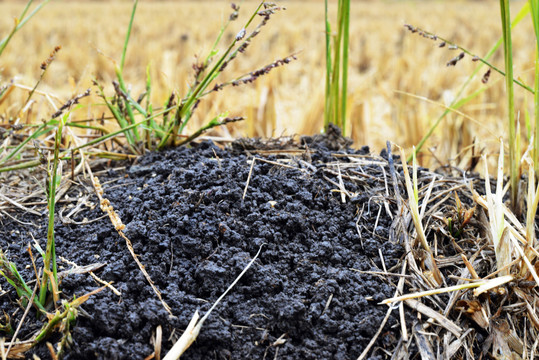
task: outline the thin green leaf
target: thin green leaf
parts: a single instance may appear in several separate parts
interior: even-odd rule
[[[30,5],[32,4],[33,0],[29,0],[19,19],[21,20],[17,22],[13,29],[8,36],[0,41],[0,55],[1,55],[16,32],[20,30],[41,8],[47,4],[51,0],[45,0],[34,9],[29,15],[25,17],[26,14],[29,9]]]

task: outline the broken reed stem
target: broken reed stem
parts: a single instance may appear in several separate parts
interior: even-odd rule
[[[483,287],[480,292],[483,292],[487,290],[501,285],[508,282],[512,281],[514,277],[510,275],[499,277],[489,280],[481,280],[476,282],[465,284],[456,285],[448,287],[430,290],[408,294],[387,299],[379,303],[388,305],[395,302],[418,298],[428,296],[440,294],[447,293],[460,290]]]
[[[120,296],[122,295],[120,291],[119,291],[113,286],[112,286],[110,282],[106,282],[100,278],[96,275],[95,275],[94,271],[89,271],[88,273],[93,277],[95,281],[106,287],[114,293],[115,295]],[[76,263],[64,258],[60,255],[60,260],[72,266],[73,268],[74,269],[81,268],[83,267],[77,265]]]
[[[102,211],[108,214],[112,224],[118,233],[126,242],[128,249],[139,268],[150,285],[165,309],[169,313],[171,317],[175,317],[167,303],[163,299],[160,292],[155,285],[153,281],[145,269],[144,265],[140,261],[133,248],[131,242],[123,232],[125,226],[118,215],[113,208],[108,199],[104,198],[104,191],[98,178],[94,176],[88,163],[86,163],[87,170],[91,178],[94,189],[100,201]]]
[[[131,241],[129,240],[121,230],[117,230],[119,235],[125,240],[130,253],[137,264],[139,268],[158,297],[165,309],[170,315],[171,317],[175,317],[172,312],[170,307],[168,305],[162,298],[161,294],[145,269],[144,265],[141,263],[133,249]],[[112,207],[109,208],[112,209]]]
[[[242,202],[244,200],[247,193],[247,192],[252,174],[255,163],[257,159],[258,158],[254,157],[253,158],[246,183],[242,198]]]
[[[155,335],[154,352],[154,358],[157,360],[161,360],[161,356],[162,338],[162,326],[158,325],[156,329]]]

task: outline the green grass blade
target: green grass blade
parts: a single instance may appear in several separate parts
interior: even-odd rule
[[[33,160],[13,165],[9,165],[2,167],[0,167],[0,173],[2,172],[15,171],[30,168],[35,167],[41,164],[40,160]]]
[[[25,139],[6,156],[0,160],[0,165],[5,163],[19,153],[24,146],[26,146],[31,140],[36,139],[41,136],[49,132],[56,126],[57,122],[56,120],[50,120],[50,121],[39,126],[37,130]]]
[[[164,114],[172,110],[171,108],[167,108],[155,113],[151,116],[135,123],[127,126],[118,130],[114,132],[111,132],[103,136],[96,139],[90,141],[84,144],[74,148],[70,150],[75,152],[81,149],[98,144],[109,139],[110,139],[123,133],[128,134],[130,129],[141,126],[141,125],[146,123],[148,120],[152,120],[159,116]],[[0,170],[1,172],[1,167]]]
[[[18,271],[15,264],[9,261],[4,253],[0,249],[0,275],[4,277],[8,283],[14,287],[19,297],[25,297],[28,301],[31,300],[33,292],[28,286]],[[34,297],[33,303],[37,308],[45,313],[46,311],[40,302]]]
[[[511,192],[511,205],[514,211],[517,207],[518,185],[518,180],[517,176],[518,168],[518,160],[520,150],[515,147],[518,142],[516,133],[514,99],[513,68],[511,25],[509,0],[500,0],[500,7],[503,35],[506,82],[507,101],[508,111],[509,141],[509,159]]]
[[[536,50],[535,61],[535,83],[534,106],[535,128],[535,139],[534,137],[535,144],[534,151],[535,155],[534,159],[534,163],[536,174],[539,174],[539,44]]]
[[[150,65],[148,65],[146,69],[146,111],[144,115],[146,118],[148,113],[151,115],[153,108],[151,102],[151,82]],[[145,140],[147,148],[151,151],[152,149],[152,125],[156,123],[149,119],[146,124],[147,129],[144,131],[145,135]]]
[[[110,131],[104,127],[102,126],[90,125],[86,125],[82,123],[76,122],[69,122],[65,124],[65,126],[70,127],[85,129],[94,130],[99,131],[105,133],[109,133]]]
[[[41,8],[47,4],[51,0],[45,0],[34,9],[29,15],[25,17],[26,14],[29,9],[30,5],[32,4],[33,0],[29,0],[19,19],[20,20],[13,29],[8,36],[0,41],[0,56],[7,46],[9,42],[16,32],[22,28]]]
[[[536,42],[535,65],[535,82],[534,107],[535,128],[534,143],[534,165],[536,174],[539,174],[539,0],[529,0],[529,5],[531,9],[531,14]]]
[[[104,101],[107,107],[112,114],[115,119],[122,130],[125,129],[129,130],[134,128],[133,126],[129,126],[126,119],[124,117],[115,106],[114,107],[106,97],[102,86],[98,85],[96,81],[98,92],[100,96]],[[135,141],[131,132],[126,130],[125,134],[128,146],[135,155],[137,152],[135,148]]]
[[[60,184],[62,173],[58,174],[59,156],[64,125],[70,115],[69,112],[64,114],[59,122],[55,137],[54,154],[52,166],[52,169],[48,175],[48,189],[47,193],[48,199],[48,203],[49,219],[47,233],[47,241],[44,260],[44,268],[39,297],[39,303],[44,304],[46,300],[49,277],[48,272],[50,271],[51,263],[52,261],[52,273],[56,284],[58,284],[57,277],[57,273],[55,247],[54,220],[55,218],[56,190]]]
[[[123,71],[125,63],[126,55],[134,20],[135,15],[138,3],[138,0],[134,0],[130,19],[125,39],[119,66],[117,66],[115,70],[121,91],[128,96],[128,92],[123,77]],[[131,124],[135,124],[135,118],[131,102],[125,99],[118,93],[119,101],[123,101]],[[131,149],[134,150],[135,143],[134,138],[137,142],[141,140],[140,135],[137,128],[131,128],[131,135],[126,135]],[[115,117],[119,120],[119,112],[111,110],[113,107],[109,106],[109,108]],[[120,125],[124,128],[128,124],[124,121],[120,121]]]
[[[339,113],[341,109],[340,110],[339,103],[340,105],[339,96],[340,75],[341,63],[341,57],[342,25],[342,4],[343,0],[339,0],[338,5],[338,20],[337,33],[334,39],[334,47],[333,51],[334,55],[334,59],[332,73],[332,85],[331,92],[332,110],[333,110],[331,122],[335,124],[340,127],[340,117]]]
[[[244,119],[242,118],[235,118],[231,119],[225,117],[229,114],[223,113],[214,118],[209,122],[205,125],[200,128],[192,134],[179,142],[178,145],[179,146],[190,143],[192,141],[203,134],[205,132],[215,127],[221,126],[229,123],[239,121]]]
[[[331,121],[331,76],[332,70],[331,47],[331,27],[329,19],[328,8],[328,0],[325,0],[325,35],[326,57],[326,72],[325,95],[324,122],[324,129],[327,131],[329,124]]]
[[[123,71],[126,55],[128,45],[134,20],[135,15],[137,6],[138,4],[138,0],[134,0],[133,7],[129,24],[125,40],[120,64],[119,69],[120,73],[124,72]]]
[[[342,20],[343,44],[342,75],[341,102],[341,109],[340,128],[341,126],[343,137],[346,132],[346,120],[347,98],[348,70],[349,46],[349,34],[350,12],[350,0],[343,0],[343,16]]]
[[[133,103],[137,103],[134,101],[130,101],[130,96],[125,85],[122,73],[120,69],[116,69],[116,73],[121,91],[127,96],[124,100],[119,94],[119,100],[123,102],[127,111],[131,124],[133,124],[136,122],[135,117],[133,110]],[[131,130],[137,142],[141,140],[140,135],[136,127]],[[139,107],[145,114],[145,112],[139,104],[136,105]]]
[[[328,12],[328,1],[325,1],[325,20],[326,32],[325,36],[326,44],[326,80],[325,97],[324,120],[324,130],[327,131],[329,124],[332,123],[341,128],[344,135],[346,131],[347,87],[348,83],[349,38],[350,6],[350,0],[339,0],[337,12],[337,33],[332,36]],[[331,39],[333,39],[333,48],[331,48]]]

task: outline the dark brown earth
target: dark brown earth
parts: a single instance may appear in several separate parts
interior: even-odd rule
[[[80,266],[101,263],[106,264],[95,274],[121,291],[121,297],[106,288],[84,303],[72,335],[73,343],[65,359],[144,359],[155,351],[151,340],[160,324],[163,330],[163,355],[182,333],[197,309],[203,314],[234,280],[264,244],[258,259],[207,320],[198,338],[182,359],[357,359],[378,330],[387,311],[379,302],[394,295],[396,280],[368,272],[396,271],[404,252],[401,245],[388,238],[396,207],[392,187],[386,188],[387,161],[369,156],[367,147],[357,150],[343,149],[347,144],[316,138],[303,138],[303,144],[289,151],[272,151],[270,146],[259,152],[260,144],[245,142],[226,151],[208,141],[188,149],[184,147],[146,155],[125,170],[110,170],[100,176],[106,195],[126,226],[125,233],[175,317],[168,314],[137,266],[125,243],[99,208],[95,195],[90,195],[81,211],[66,219],[70,209],[63,209],[63,222],[57,214],[56,231],[56,254]],[[5,216],[1,218],[0,246],[16,264],[27,281],[35,278],[26,249],[34,237],[44,249],[46,240],[46,215],[40,217],[12,210],[10,215],[30,225],[23,225]],[[389,358],[400,336],[396,310],[389,318],[368,357],[372,359]],[[88,273],[67,275],[60,286],[65,299],[83,295],[101,286]],[[0,297],[0,307],[11,319],[12,326],[16,327],[23,311],[16,302],[16,292],[0,277],[0,286],[6,293]],[[18,338],[28,339],[42,324],[32,309]],[[71,197],[92,193],[90,182],[81,176],[70,192]],[[32,351],[42,359],[50,359],[49,352],[43,344]],[[267,161],[255,160],[246,194],[243,199],[253,156]],[[341,179],[347,193],[344,204],[337,185]],[[73,266],[59,260],[60,271]],[[60,339],[56,336],[49,339],[53,344]]]

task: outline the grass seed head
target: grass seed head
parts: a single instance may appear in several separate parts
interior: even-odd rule
[[[234,3],[232,3],[231,6],[233,10],[234,11],[230,14],[229,19],[230,21],[234,21],[237,20],[238,16],[239,16],[239,12],[240,6],[239,6]]]
[[[41,67],[40,65],[41,70],[45,71],[55,58],[57,53],[61,50],[61,46],[56,46],[49,56],[46,60],[42,62]]]
[[[64,111],[65,110],[70,108],[74,105],[78,104],[80,100],[82,98],[90,96],[92,90],[88,89],[83,93],[78,95],[77,95],[69,100],[63,105],[52,115],[52,119],[59,117]]]
[[[235,38],[237,42],[238,41],[242,40],[245,37],[246,33],[246,32],[245,28],[242,28],[239,33],[238,33]]]
[[[483,84],[487,84],[488,81],[491,73],[491,69],[489,68],[485,73],[482,78],[482,80],[481,80]]]
[[[460,54],[449,61],[446,65],[447,66],[455,66],[460,60],[464,58],[465,54],[466,53],[462,52]]]

